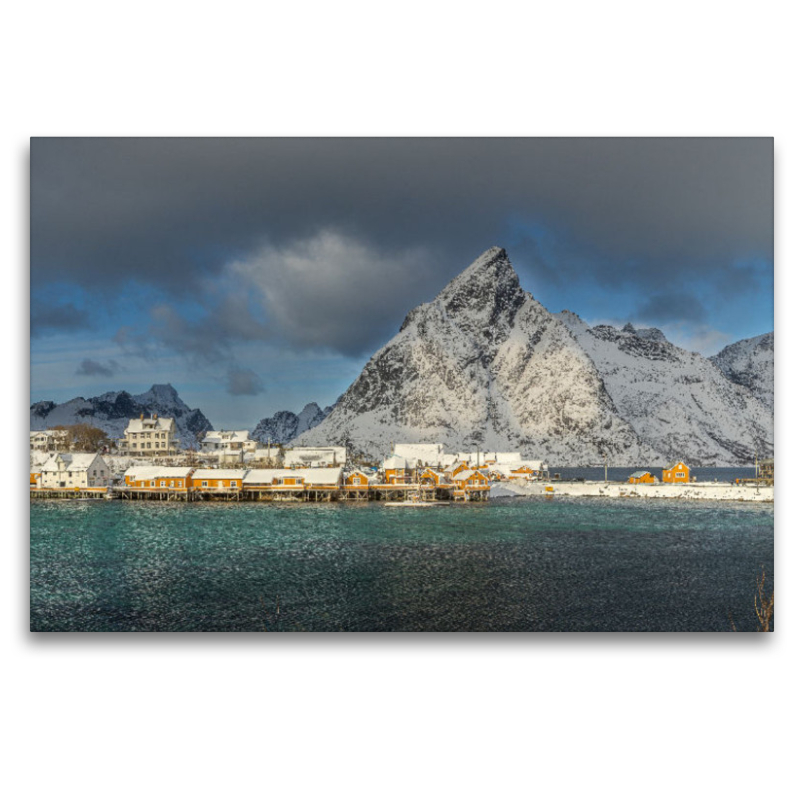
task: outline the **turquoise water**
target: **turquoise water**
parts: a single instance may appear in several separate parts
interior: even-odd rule
[[[773,554],[773,507],[742,504],[561,498],[495,501],[467,506],[422,509],[336,504],[273,505],[261,504],[161,504],[94,501],[36,501],[31,504],[31,629],[35,631],[464,631],[731,630],[731,617],[740,630],[755,628],[753,597],[756,578],[764,567],[771,587]]]

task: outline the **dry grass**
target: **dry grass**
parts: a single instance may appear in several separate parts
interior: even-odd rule
[[[762,573],[757,582],[757,589],[754,599],[755,610],[759,625],[758,632],[769,632],[773,630],[774,626],[773,620],[774,610],[774,588],[768,598],[764,589],[766,577],[765,573],[762,569]]]
[[[768,596],[765,588],[766,580],[766,574],[762,566],[762,572],[760,576],[756,581],[756,591],[754,597],[754,606],[756,617],[758,621],[757,632],[774,632],[774,589]],[[738,633],[738,628],[729,614],[732,630]]]

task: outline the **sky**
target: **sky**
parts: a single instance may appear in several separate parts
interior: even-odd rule
[[[773,140],[769,138],[408,138],[404,139],[156,138],[35,138],[31,140],[31,401],[88,397],[112,390],[145,391],[154,383],[172,383],[190,407],[200,407],[216,428],[249,428],[280,409],[298,411],[308,402],[331,405],[357,376],[370,356],[397,332],[407,312],[430,299],[490,246],[505,247],[525,289],[551,311],[571,310],[591,324],[657,326],[676,344],[709,356],[734,341],[773,330]]]

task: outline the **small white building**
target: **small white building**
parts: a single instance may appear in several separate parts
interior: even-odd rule
[[[347,458],[347,451],[345,447],[333,446],[323,447],[296,447],[284,450],[284,467],[290,468],[297,467],[305,467],[312,468],[344,466]]]
[[[256,440],[251,439],[247,430],[225,431],[208,431],[201,443],[201,452],[206,453],[218,453],[239,455],[240,459],[243,453],[255,451],[258,445]]]
[[[441,443],[395,443],[392,450],[392,455],[405,459],[406,465],[409,469],[419,466],[427,467],[446,466],[455,459],[455,455],[445,453],[445,445]]]
[[[41,452],[53,452],[66,450],[68,431],[48,429],[41,431],[30,431],[30,450]]]
[[[523,463],[521,452],[507,452],[476,450],[469,452],[461,452],[456,454],[456,460],[465,462],[472,467],[500,464],[512,464],[517,465]]]
[[[177,429],[173,418],[159,418],[157,413],[148,418],[142,415],[137,419],[130,420],[125,430],[123,438],[119,440],[118,444],[120,451],[134,455],[143,455],[147,456],[173,454],[178,446]]]
[[[275,446],[271,447],[257,447],[253,450],[244,453],[243,459],[246,464],[257,463],[264,463],[276,466],[282,463],[282,459],[280,447]]]
[[[109,467],[101,456],[97,454],[73,453],[55,453],[41,467],[39,485],[43,488],[94,488],[105,487],[110,483],[111,475]]]

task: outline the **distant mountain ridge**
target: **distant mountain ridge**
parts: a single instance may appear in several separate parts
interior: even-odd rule
[[[714,361],[672,345],[658,328],[589,326],[573,313],[552,314],[520,287],[519,280],[504,249],[490,248],[431,300],[409,312],[397,335],[376,352],[321,424],[295,438],[293,444],[345,444],[375,458],[387,454],[392,442],[441,441],[451,452],[470,449],[513,450],[563,466],[604,462],[621,465],[654,464],[681,459],[697,465],[726,465],[750,462],[755,452],[771,454],[774,440],[772,413],[743,382],[734,382]],[[771,372],[762,382],[771,386]]]
[[[711,359],[731,381],[747,388],[774,413],[774,331],[762,335],[738,341],[726,347]]]
[[[606,325],[590,327],[571,311],[557,315],[568,327],[598,369],[607,390],[621,416],[628,421],[640,437],[651,444],[669,461],[687,459],[698,465],[721,465],[751,462],[756,452],[771,452],[773,447],[773,416],[746,387],[732,382],[720,370],[713,360],[671,344],[658,329],[636,329],[629,323],[621,329]]]
[[[313,402],[308,404],[297,414],[286,410],[278,412],[272,416],[262,419],[252,431],[252,438],[263,443],[285,444],[320,424],[332,410],[330,406],[321,410],[317,403]]]
[[[64,403],[58,404],[52,401],[40,401],[30,406],[30,430],[42,430],[59,425],[88,424],[101,429],[112,438],[116,439],[122,436],[129,420],[144,415],[149,416],[155,413],[162,417],[174,418],[183,447],[195,444],[197,434],[209,430],[213,430],[211,423],[199,409],[190,409],[171,384],[155,384],[148,391],[138,395],[132,395],[126,391],[113,391],[91,398],[78,397]]]

